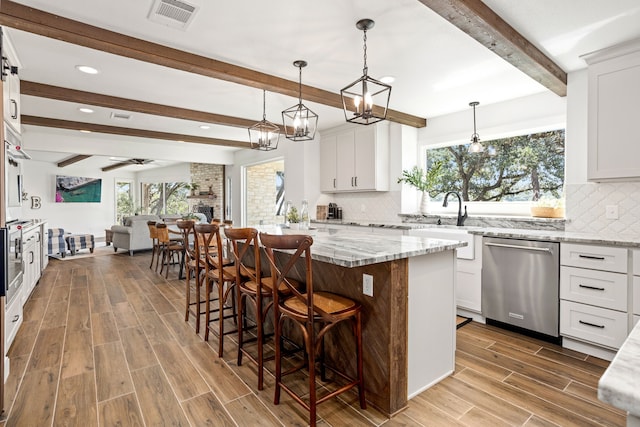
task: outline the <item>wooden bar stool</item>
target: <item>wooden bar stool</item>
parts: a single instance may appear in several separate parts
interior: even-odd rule
[[[231,242],[232,251],[236,268],[238,309],[238,348],[237,363],[239,367],[242,363],[243,354],[258,366],[258,389],[263,390],[264,366],[264,360],[271,360],[264,357],[264,324],[268,313],[273,304],[272,295],[272,277],[263,277],[262,273],[260,249],[258,239],[258,231],[253,228],[227,228],[225,232],[227,237]],[[257,357],[244,348],[244,344],[254,340],[245,340],[244,335],[247,319],[246,315],[248,302],[251,303],[256,317],[254,322],[256,327]],[[281,285],[281,291],[286,295],[288,287]],[[290,280],[296,287],[300,287],[299,282]]]
[[[223,355],[223,342],[224,335],[237,332],[237,330],[229,331],[224,331],[224,320],[230,318],[235,320],[235,314],[225,315],[225,310],[235,310],[235,303],[230,307],[226,305],[230,295],[233,303],[235,302],[235,296],[232,292],[236,284],[236,267],[228,264],[232,263],[227,259],[223,258],[223,249],[219,226],[214,224],[197,224],[194,226],[197,238],[204,249],[204,257],[205,271],[204,276],[205,286],[205,341],[208,340],[211,322],[218,321],[218,330],[217,332],[219,341],[218,348],[219,358]],[[213,284],[216,284],[218,305],[217,309],[211,310],[211,295],[213,288]],[[212,246],[212,241],[215,242],[216,249],[213,251],[206,250]],[[218,312],[218,318],[211,319],[211,312]]]
[[[178,220],[176,224],[183,236],[184,256],[183,262],[185,274],[185,294],[186,300],[185,317],[185,321],[189,320],[190,311],[192,306],[195,306],[196,325],[195,326],[196,333],[199,333],[200,324],[201,306],[200,295],[201,279],[202,273],[205,269],[204,260],[200,258],[194,227],[196,221],[190,220]],[[190,282],[192,273],[195,281],[195,301],[191,302],[191,287]]]
[[[274,314],[276,319],[275,332],[275,375],[276,379],[274,399],[274,404],[279,404],[281,388],[295,400],[310,412],[310,425],[315,427],[317,405],[354,387],[358,388],[360,408],[366,409],[363,372],[361,305],[354,301],[334,293],[314,291],[311,252],[313,239],[306,235],[272,235],[260,233],[260,240],[265,249],[266,257],[269,262],[275,290],[285,284],[292,296],[282,299],[279,292],[273,291]],[[354,378],[327,365],[321,360],[322,373],[326,366],[348,382],[321,397],[317,397],[316,374],[316,359],[318,351],[323,348],[323,340],[326,333],[339,323],[346,320],[351,320],[356,343],[356,374]],[[307,360],[285,372],[282,372],[282,333],[284,321],[288,319],[294,322],[303,333]],[[308,366],[309,378],[309,394],[307,399],[296,393],[293,386],[289,387],[283,381],[283,377],[304,368]],[[306,292],[302,293],[291,284],[287,276],[292,274],[299,261],[303,264],[306,284]],[[286,253],[274,254],[274,250],[296,251],[292,254]]]

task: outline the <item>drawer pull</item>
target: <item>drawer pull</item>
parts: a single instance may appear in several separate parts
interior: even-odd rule
[[[16,323],[19,319],[20,317],[19,315],[15,315],[12,321],[12,323]]]
[[[587,285],[579,284],[578,286],[582,288],[594,290],[603,291],[606,289],[604,288],[591,286]]]
[[[606,328],[605,327],[604,325],[599,325],[588,322],[587,322],[580,320],[579,319],[579,323],[585,325],[594,327],[602,329]]]
[[[605,261],[605,257],[597,256],[586,255],[580,254],[579,257],[582,258],[593,260]]]

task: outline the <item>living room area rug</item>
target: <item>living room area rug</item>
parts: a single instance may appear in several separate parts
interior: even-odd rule
[[[105,242],[95,242],[95,246],[92,254],[89,249],[82,249],[77,252],[74,256],[68,250],[64,258],[59,255],[49,255],[49,258],[58,260],[63,261],[75,260],[85,258],[103,256],[117,254],[115,253],[112,245],[106,246]],[[129,253],[126,251],[120,251],[120,253]]]

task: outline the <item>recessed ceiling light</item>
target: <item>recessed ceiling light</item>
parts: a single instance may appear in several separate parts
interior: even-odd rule
[[[98,74],[99,71],[97,69],[90,66],[84,65],[77,65],[76,68],[77,69],[82,72],[84,73],[91,74]]]
[[[394,82],[395,81],[395,77],[391,76],[383,76],[379,78],[380,82],[387,84],[390,84]]]
[[[210,126],[208,125],[200,125],[199,128],[205,130],[210,129]]]
[[[83,129],[79,131],[82,133],[91,133],[91,131],[89,130]]]
[[[81,107],[80,109],[79,107],[79,111],[85,113],[93,113],[94,111],[93,109],[85,107]]]

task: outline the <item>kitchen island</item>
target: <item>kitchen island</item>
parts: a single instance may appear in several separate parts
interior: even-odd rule
[[[390,417],[404,409],[409,399],[452,373],[455,365],[455,300],[456,248],[466,246],[466,242],[432,239],[410,236],[388,236],[372,235],[329,228],[311,231],[314,240],[312,252],[315,289],[335,292],[360,302],[363,308],[363,351],[366,397],[368,402]],[[326,356],[331,363],[351,372],[355,372],[355,358],[345,356],[345,344],[354,347],[346,349],[346,354],[356,354],[349,324],[343,323],[326,338],[325,346]],[[363,295],[363,273],[373,277],[373,296]],[[281,233],[281,229],[260,227],[262,232]]]
[[[629,335],[626,340],[601,378],[598,385],[598,399],[620,409],[627,411],[627,427],[636,427],[640,426],[640,389],[638,385],[640,382],[640,365],[639,361],[640,349],[640,323],[638,323]]]

